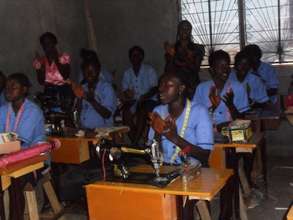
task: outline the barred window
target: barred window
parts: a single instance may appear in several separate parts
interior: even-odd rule
[[[293,62],[293,2],[289,0],[181,0],[181,18],[190,21],[193,27],[193,34],[194,41],[206,45],[206,58],[211,50],[223,49],[229,53],[232,58],[241,48],[248,44],[255,44],[259,45],[263,52],[263,60],[272,63],[284,63]],[[207,65],[207,58],[202,64]],[[244,29],[241,30],[241,24]]]

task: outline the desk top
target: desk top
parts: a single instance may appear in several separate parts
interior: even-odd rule
[[[291,206],[289,211],[287,215],[287,220],[293,220],[293,206]]]
[[[256,147],[261,140],[262,140],[264,136],[263,132],[259,132],[257,133],[253,133],[252,137],[250,139],[247,143],[216,143],[215,142],[214,147],[223,148],[247,148],[249,149],[256,148]]]
[[[230,176],[232,176],[233,172],[234,171],[226,169],[222,170],[217,170],[210,168],[201,168],[201,174],[190,181],[186,184],[184,184],[181,177],[176,178],[176,179],[164,188],[159,188],[154,186],[143,184],[120,183],[114,182],[99,181],[95,183],[85,186],[94,189],[94,188],[119,190],[124,191],[132,191],[147,192],[164,194],[175,195],[191,196],[196,199],[205,200],[212,200],[215,195],[223,188]],[[151,167],[148,169],[152,169]]]

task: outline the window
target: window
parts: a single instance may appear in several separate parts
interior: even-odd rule
[[[241,47],[247,44],[258,44],[263,51],[263,60],[274,63],[280,63],[293,62],[293,3],[288,0],[181,0],[181,12],[182,18],[191,21],[193,28],[193,35],[194,41],[206,45],[206,55],[208,55],[210,50],[222,49],[228,52],[232,57],[239,51]],[[243,31],[239,30],[242,23],[243,25]],[[203,64],[207,64],[207,59],[205,59]]]

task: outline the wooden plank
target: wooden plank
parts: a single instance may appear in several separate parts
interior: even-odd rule
[[[179,177],[173,182],[167,186],[163,188],[159,188],[154,186],[143,184],[137,184],[123,183],[111,182],[99,181],[95,183],[85,186],[95,189],[118,189],[122,191],[145,192],[151,192],[160,194],[165,193],[163,194],[176,195],[191,196],[195,199],[206,200],[212,200],[215,195],[221,190],[230,176],[232,176],[233,172],[234,171],[226,169],[224,170],[219,170],[208,168],[202,168],[200,175],[188,183],[187,185],[183,183],[182,179]]]
[[[196,205],[198,209],[200,217],[201,217],[201,220],[211,220],[211,216],[209,210],[207,206],[206,201],[203,201],[201,200],[197,202]]]
[[[29,184],[25,187],[24,192],[27,204],[28,211],[30,220],[39,220],[39,216],[38,212],[37,201],[35,192],[31,184]]]
[[[108,219],[117,220],[138,220],[136,219],[145,220],[151,220],[155,219],[166,220],[177,220],[176,200],[176,196],[152,193],[153,192],[141,192],[125,190],[122,190],[118,188],[96,188],[91,185],[86,187],[86,191],[88,204],[89,219],[94,220]]]

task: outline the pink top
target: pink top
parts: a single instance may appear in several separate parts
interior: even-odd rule
[[[51,66],[49,63],[47,57],[43,56],[45,57],[37,58],[33,61],[33,65],[34,69],[38,70],[41,69],[42,65],[45,65],[45,82],[50,84],[57,85],[61,85],[65,84],[65,82],[54,61],[53,63],[52,61]],[[70,55],[66,53],[62,53],[59,57],[59,60],[60,64],[70,64],[71,60]]]

